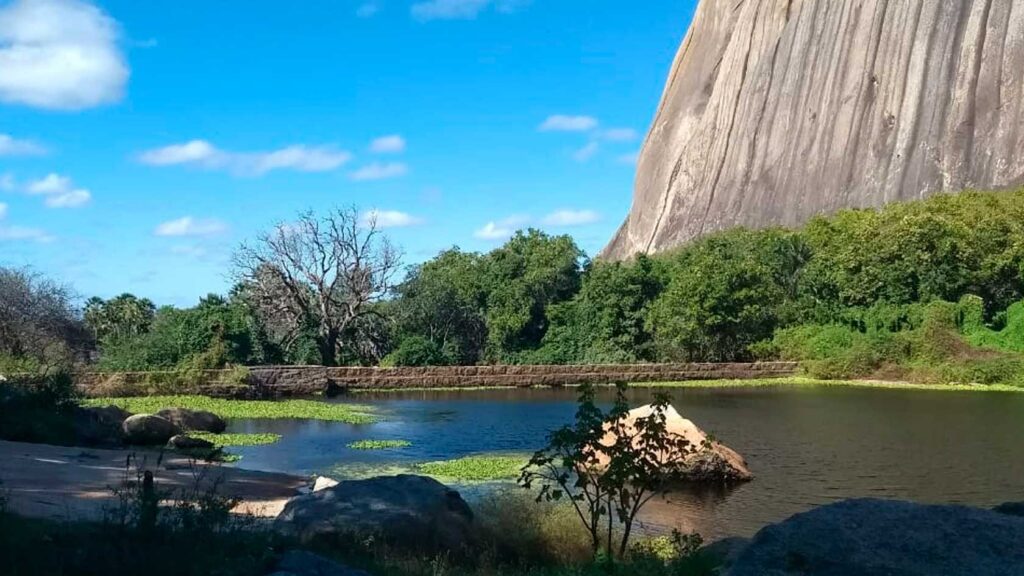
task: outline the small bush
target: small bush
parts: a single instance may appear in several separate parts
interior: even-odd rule
[[[66,373],[61,372],[47,375],[20,375],[7,377],[6,381],[0,381],[0,439],[18,441],[68,444],[73,441],[74,435],[72,416],[78,397],[72,378]]]

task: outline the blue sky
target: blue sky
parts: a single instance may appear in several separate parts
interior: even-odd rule
[[[411,265],[453,245],[470,250],[490,250],[517,228],[528,226],[571,235],[590,255],[601,248],[624,218],[631,200],[635,156],[654,113],[671,61],[691,18],[697,0],[379,0],[275,2],[266,1],[0,0],[0,265],[29,266],[72,285],[83,296],[111,296],[128,290],[163,304],[188,305],[207,293],[228,289],[228,258],[238,243],[302,210],[354,205],[378,214]]]

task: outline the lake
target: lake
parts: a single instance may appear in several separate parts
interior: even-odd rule
[[[988,506],[1011,500],[1024,500],[1024,394],[1009,393],[782,387],[666,390],[678,411],[745,457],[756,480],[734,488],[672,494],[651,502],[642,517],[647,529],[697,531],[707,538],[751,535],[763,526],[818,505],[850,497],[898,498],[933,503],[955,503]],[[506,390],[365,393],[332,400],[373,406],[384,420],[367,425],[297,420],[233,420],[229,432],[277,432],[284,437],[274,445],[231,449],[243,456],[242,467],[302,474],[325,474],[338,478],[402,472],[419,463],[487,452],[528,453],[543,445],[547,432],[572,421],[575,410],[574,389],[512,389]],[[347,443],[364,439],[401,439],[413,442],[409,448],[365,452],[346,448]],[[637,387],[629,392],[632,406],[648,403],[653,391]],[[490,487],[460,486],[471,495]],[[601,397],[611,399],[610,389]]]

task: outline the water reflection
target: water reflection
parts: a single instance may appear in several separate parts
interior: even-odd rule
[[[763,388],[716,390],[672,390],[673,403],[680,412],[744,455],[757,479],[733,489],[679,491],[651,501],[642,519],[647,529],[697,531],[708,537],[751,534],[763,525],[820,504],[849,497],[873,496],[988,506],[1024,496],[1024,395],[992,393],[924,392],[890,390]],[[572,390],[532,389],[524,390],[389,393],[356,396],[355,401],[375,406],[386,418],[380,423],[355,426],[329,422],[256,420],[231,422],[230,432],[276,432],[284,437],[278,444],[240,449],[245,467],[305,474],[330,472],[351,477],[412,470],[417,462],[454,458],[482,452],[529,452],[542,445],[548,431],[570,422],[576,409]],[[380,451],[348,450],[347,443],[368,438],[410,440],[412,447]],[[630,390],[630,401],[638,406],[651,398],[652,390]],[[480,493],[479,485],[468,492]]]

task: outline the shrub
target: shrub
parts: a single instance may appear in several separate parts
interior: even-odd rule
[[[0,381],[0,438],[7,440],[61,444],[70,444],[74,437],[72,413],[75,408],[78,394],[71,377],[66,372],[43,375],[9,375],[5,381]]]

